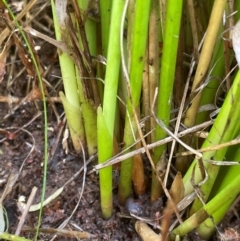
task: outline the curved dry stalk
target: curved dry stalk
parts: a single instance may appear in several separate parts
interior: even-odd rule
[[[163,120],[158,119],[153,111],[152,110],[152,115],[153,115],[158,125],[169,135],[176,141],[182,145],[184,147],[190,151],[191,151],[196,155],[201,158],[202,156],[202,154],[186,144],[180,139],[166,127],[162,121]]]
[[[202,153],[205,152],[218,150],[223,148],[239,144],[240,142],[240,138],[237,138],[237,139],[230,141],[229,142],[216,145],[204,148],[202,148],[195,151],[197,151]],[[186,151],[186,152],[177,153],[175,157],[182,156],[192,155],[195,154],[190,151]],[[236,162],[231,162],[230,166],[231,165]],[[223,165],[223,163],[221,160],[221,165]],[[226,163],[230,163],[229,161]],[[212,162],[211,159],[210,162]]]
[[[61,236],[65,238],[69,238],[79,240],[85,240],[90,239],[88,240],[96,239],[96,236],[87,232],[83,231],[77,231],[64,229],[48,228],[40,228],[39,230],[41,233],[54,235],[57,236]],[[32,233],[36,232],[36,229],[28,227],[26,227],[22,229],[23,231],[34,232]],[[24,241],[29,241],[27,240],[23,240]],[[23,241],[21,240],[19,240],[19,241]],[[18,241],[17,239],[16,241]]]
[[[153,241],[162,240],[161,235],[156,234],[146,223],[141,221],[137,221],[135,224],[135,228],[138,234],[139,234],[143,241]]]
[[[116,164],[125,160],[137,154],[141,153],[145,153],[145,148],[143,147],[137,150],[124,154],[123,155],[124,151],[120,153],[114,157],[105,162],[94,166],[91,172],[94,172],[108,166]],[[196,131],[209,126],[213,124],[213,122],[215,121],[211,120],[201,124],[185,130],[179,133],[178,133],[177,137],[180,138],[188,134],[196,132]],[[155,148],[158,146],[171,142],[173,139],[174,138],[170,136],[163,139],[147,145],[147,149],[150,150]]]

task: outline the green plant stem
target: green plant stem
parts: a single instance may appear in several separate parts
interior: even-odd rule
[[[6,232],[2,232],[4,233],[0,233],[0,238],[4,240],[17,241],[30,241],[32,240],[28,239],[14,235],[10,234]]]
[[[83,16],[82,18],[86,17],[86,19],[82,19],[85,21],[84,25],[89,48],[90,52],[90,54],[94,56],[97,54],[96,37],[96,22],[88,17],[89,13],[85,17],[85,11],[89,11],[88,6],[91,10],[94,7],[93,4],[96,1],[82,0],[77,0],[79,8],[83,12],[82,16]],[[91,3],[92,1],[92,5],[91,7]],[[90,3],[90,7],[89,5]]]
[[[71,117],[67,116],[67,122],[70,127],[70,131],[73,144],[74,148],[77,153],[81,153],[81,147],[85,145],[85,136],[84,129],[82,121],[82,116],[78,114],[81,109],[77,88],[78,88],[77,84],[77,80],[75,72],[75,66],[73,61],[67,52],[59,52],[59,59],[64,88],[65,95],[67,101],[64,103],[70,106],[65,108],[78,110],[74,113],[76,114],[71,113]],[[67,20],[66,12],[60,12],[56,8],[55,4],[53,0],[51,0],[54,24],[55,29],[56,39],[60,41],[64,41],[70,48],[70,40],[68,39],[69,35],[68,28],[66,24]],[[74,126],[74,122],[78,122],[78,127]],[[58,5],[57,8],[61,9]],[[81,140],[82,146],[80,143]]]
[[[111,16],[112,0],[99,0],[99,4],[100,16],[101,19],[99,24],[98,27],[98,44],[99,49],[98,50],[98,54],[100,53],[102,56],[106,58],[107,56],[108,44],[109,38],[110,24]],[[98,77],[102,78],[103,79],[105,75],[106,66],[100,63],[97,63],[98,69]],[[99,95],[100,95],[101,101],[103,104],[103,96],[104,88],[103,83],[98,82]],[[101,26],[100,28],[99,26],[100,24]],[[118,118],[116,118],[117,122]]]
[[[80,108],[76,108],[75,106],[71,104],[65,96],[63,92],[59,92],[59,95],[63,105],[66,117],[68,121],[68,125],[75,150],[78,152],[82,151],[81,150],[81,146],[79,142],[80,139],[83,146],[85,146],[85,138],[84,140],[85,135],[85,131],[83,126],[82,121],[79,121],[79,116],[80,118],[82,114]],[[81,135],[81,140],[80,138]]]
[[[141,95],[142,81],[143,70],[145,59],[146,47],[148,28],[148,24],[150,11],[151,1],[146,1],[136,0],[134,22],[131,58],[130,67],[130,82],[131,83],[127,82],[127,88],[130,88],[129,91],[130,96],[128,97],[127,106],[127,113],[125,119],[124,142],[126,148],[134,143],[134,137],[137,131],[137,124],[134,115],[134,111],[136,111],[139,105],[140,93]],[[121,204],[125,203],[126,200],[130,194],[131,190],[132,166],[132,158],[122,162],[121,169],[118,197]]]
[[[226,4],[226,0],[215,0],[208,26],[206,33],[206,35],[203,46],[200,56],[199,61],[193,83],[191,91],[190,100],[192,100],[191,105],[187,111],[184,121],[184,125],[191,128],[195,124],[200,103],[202,96],[202,90],[197,92],[197,94],[195,94],[196,89],[200,87],[204,80],[207,76],[207,72],[209,68],[213,53],[215,48],[214,47],[217,40],[218,35],[220,26],[221,26],[222,16],[225,9]],[[177,158],[175,166],[180,171],[184,174],[189,166],[189,161],[181,156]],[[192,146],[192,138],[187,137],[182,139],[186,144]],[[205,16],[201,15],[197,15],[202,18],[202,24],[205,20]],[[185,149],[181,145],[178,151],[181,152]]]
[[[109,37],[107,56],[107,62],[105,80],[104,94],[103,105],[103,112],[101,115],[101,111],[98,111],[98,136],[99,164],[107,160],[112,157],[113,153],[113,147],[115,118],[116,108],[117,95],[118,81],[120,66],[120,33],[121,19],[124,5],[124,1],[120,0],[113,1],[112,10],[111,23]],[[112,213],[112,205],[108,204],[112,201],[112,176],[111,167],[106,169],[100,170],[100,185],[101,201],[102,213],[105,218],[109,218]],[[106,125],[107,129],[103,127]],[[104,129],[106,133],[104,135]],[[104,140],[103,137],[107,137]]]
[[[234,18],[236,24],[238,20],[239,20],[240,16],[240,11],[237,11],[235,15],[234,13]],[[240,1],[236,1],[235,3],[234,1],[234,5],[235,9],[240,9]]]
[[[236,92],[232,92],[232,88],[229,92],[231,96],[231,101],[230,106],[231,110],[227,119],[227,122],[225,127],[221,138],[219,142],[219,144],[228,142],[234,139],[238,133],[235,132],[239,129],[239,125],[240,107],[239,105],[240,101],[240,89],[238,85],[238,92],[236,89]],[[208,177],[207,181],[201,186],[201,190],[204,194],[203,199],[204,202],[207,201],[219,171],[220,166],[216,165],[210,164],[207,169]],[[213,160],[221,161],[224,160],[225,155],[227,151],[227,148],[223,148],[221,149],[216,151],[216,152],[213,157]],[[198,199],[196,199],[193,204],[192,209],[191,207],[190,213],[195,213],[201,206],[202,208],[202,202]],[[235,80],[240,86],[240,74],[238,74],[238,76]],[[217,129],[218,129],[217,125],[213,126]]]
[[[171,240],[174,240],[175,236],[178,235],[182,237],[197,227],[204,221],[212,215],[220,208],[228,202],[231,198],[236,196],[240,191],[240,184],[239,186],[240,179],[240,175],[238,175],[234,180],[233,178],[229,184],[218,194],[208,203],[184,222],[181,224],[171,232],[170,236]]]
[[[178,39],[180,28],[182,12],[182,8],[183,2],[182,0],[177,1],[173,0],[169,0],[167,6],[166,21],[166,25],[164,28],[163,53],[161,61],[161,68],[159,84],[159,91],[157,103],[157,118],[161,119],[165,125],[165,126],[169,127],[170,112],[171,108],[173,87],[175,72],[175,68],[177,55],[178,43]],[[160,195],[158,181],[154,173],[153,174],[152,184],[151,197],[152,201],[156,200]],[[155,164],[159,161],[167,145],[164,145],[154,149],[154,155],[153,159]],[[155,140],[159,140],[166,137],[166,133],[160,126],[156,126]]]
[[[106,57],[107,56],[108,46],[109,36],[110,26],[111,12],[112,0],[99,0],[100,13],[101,17],[101,23],[102,41],[102,55]]]
[[[214,219],[214,222],[209,218],[199,225],[197,229],[198,235],[202,238],[200,239],[209,240],[215,230],[215,225],[218,225],[221,221],[229,209],[236,197],[237,196],[231,195],[226,203],[225,203],[212,215]],[[228,168],[228,167],[223,166],[220,168],[226,168],[228,169],[226,173],[225,172],[223,177],[221,174],[221,179],[223,179],[223,180],[220,186],[216,192],[217,193],[218,193],[224,189],[231,181],[239,176],[240,168],[240,166],[232,166]],[[240,152],[238,152],[234,159],[235,161],[240,160]]]
[[[101,208],[103,217],[106,219],[111,217],[112,213],[113,206],[112,201],[112,167],[110,166],[100,170],[99,174],[100,184],[100,188]],[[102,157],[109,159],[112,155],[112,153],[108,151],[113,149],[113,137],[111,133],[110,133],[102,112],[102,108],[98,106],[97,117],[97,122],[98,130],[97,128],[98,140],[98,150],[99,164],[100,162]]]
[[[88,1],[84,0],[77,0],[76,12],[79,8],[83,13],[81,17],[84,21],[84,25],[79,25],[77,21],[76,15],[81,14],[77,12],[71,14],[71,19],[76,30],[76,38],[79,43],[79,47],[85,55],[86,61],[84,61],[80,58],[78,59],[74,59],[75,66],[74,65],[75,77],[77,86],[74,92],[74,96],[76,92],[80,103],[82,104],[76,108],[69,106],[69,103],[65,103],[64,107],[66,114],[69,126],[71,126],[70,131],[72,130],[71,135],[72,139],[76,139],[77,140],[72,142],[75,143],[80,144],[79,139],[83,145],[83,146],[87,146],[88,151],[88,155],[92,155],[96,153],[97,147],[97,120],[96,109],[93,103],[98,102],[98,94],[96,90],[96,80],[92,78],[94,76],[89,74],[87,65],[91,65],[91,61],[88,57],[91,55],[95,57],[97,52],[96,47],[96,24],[93,20],[89,19],[87,14],[85,15],[88,5]],[[86,91],[87,88],[91,89],[93,93],[88,95],[91,91]],[[71,109],[71,112],[67,111],[67,109]],[[87,81],[83,78],[87,77]],[[80,17],[78,20],[80,21]]]
[[[210,147],[210,146],[218,144],[223,140],[226,140],[221,138],[224,136],[224,132],[227,130],[230,123],[228,122],[234,122],[231,119],[230,113],[233,113],[235,110],[239,112],[239,108],[234,109],[233,106],[238,105],[236,104],[240,102],[236,102],[240,95],[240,87],[239,89],[240,81],[240,72],[236,76],[232,86],[227,95],[219,113],[209,134],[208,137],[203,144],[202,148]],[[193,191],[193,187],[190,180],[191,180],[194,166],[197,166],[195,173],[194,180],[195,184],[198,184],[202,180],[202,176],[197,160],[194,160],[184,177],[185,195],[189,194]],[[215,157],[216,151],[211,151],[203,154],[202,160],[210,160]],[[204,165],[207,171],[209,166],[212,166],[208,162],[204,162]]]
[[[78,82],[78,90],[79,98],[81,102],[81,110],[80,114],[82,113],[83,118],[87,144],[88,153],[90,156],[97,152],[97,148],[97,116],[96,111],[91,101],[87,99],[84,95],[84,93],[83,89],[85,88],[82,81],[79,73],[77,69],[76,70],[76,74]]]
[[[75,67],[73,62],[71,58],[68,53],[64,52],[59,52],[59,58],[64,88],[65,93],[66,97],[71,104],[78,108],[80,107],[79,103],[79,99],[76,89],[77,91],[77,83],[75,73]],[[63,41],[67,44],[69,44],[68,39],[69,34],[68,32],[68,28],[66,24],[68,20],[67,21],[67,16],[61,23],[58,17],[59,17],[56,13],[56,6],[53,0],[51,0],[54,24],[55,33],[57,41]],[[63,15],[67,13],[61,12],[62,16]]]

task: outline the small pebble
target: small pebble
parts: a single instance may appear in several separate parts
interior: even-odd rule
[[[134,198],[128,198],[125,204],[125,206],[127,210],[130,213],[128,214],[133,214],[138,216],[144,214],[144,208],[138,201],[133,199]]]
[[[93,214],[93,210],[92,209],[88,209],[87,211],[87,215],[91,216]]]

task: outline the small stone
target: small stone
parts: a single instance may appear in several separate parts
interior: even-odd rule
[[[127,210],[130,213],[128,214],[133,214],[138,216],[144,214],[144,209],[142,205],[136,200],[135,200],[132,198],[128,198],[125,204],[125,206]]]

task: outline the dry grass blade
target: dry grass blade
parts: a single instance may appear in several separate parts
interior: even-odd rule
[[[12,38],[9,38],[9,39],[6,44],[5,44],[3,49],[1,53],[0,54],[0,83],[1,83],[3,79],[5,74],[6,74],[5,68],[6,64],[6,59],[8,55],[9,49],[11,46],[11,41],[10,39]]]
[[[34,77],[35,75],[35,68],[30,58],[29,58],[25,48],[24,49],[23,45],[17,35],[14,32],[13,36],[14,38],[14,42],[18,49],[18,53],[19,57],[24,65],[28,73],[31,77]]]
[[[173,134],[175,133],[173,133],[166,127],[162,121],[163,120],[158,119],[155,114],[153,110],[151,111],[154,118],[157,124],[169,135],[176,141],[184,147],[190,151],[191,151],[196,155],[201,158],[202,156],[202,154],[194,149],[188,145],[186,144],[177,137],[178,136]],[[154,100],[153,107],[155,102]],[[157,95],[157,91],[156,89],[156,93]]]
[[[126,154],[123,154],[123,152],[109,160],[101,164],[95,165],[93,169],[93,171],[95,171],[111,165],[113,165],[122,161],[137,154],[146,152],[145,151],[145,148],[143,147],[137,150],[130,152]],[[213,123],[212,119],[211,121],[208,121],[196,126],[185,130],[179,133],[178,133],[177,137],[180,138],[188,134],[193,133],[199,130],[209,126],[213,124]],[[153,149],[158,146],[171,142],[173,139],[172,137],[168,137],[164,139],[151,144],[148,144],[147,147],[149,150]]]
[[[219,149],[231,146],[236,145],[240,143],[240,138],[238,138],[229,142],[220,144],[213,146],[205,148],[199,149],[197,151],[202,153],[210,151],[219,150]],[[190,151],[186,151],[186,152],[177,153],[175,157],[182,156],[192,155],[195,154]]]
[[[14,104],[18,104],[23,103],[34,99],[32,98],[34,97],[30,98],[32,96],[28,96],[28,98],[21,98],[13,96],[0,96],[0,102],[3,103]],[[50,97],[46,99],[47,101],[55,103],[61,103],[61,99],[58,97]],[[32,95],[32,92],[31,93]]]
[[[77,239],[91,239],[95,237],[95,236],[87,232],[82,231],[76,231],[61,229],[56,229],[52,228],[46,229],[43,228],[39,229],[40,232],[46,234],[53,234],[59,236],[60,236]],[[36,232],[36,229],[30,228],[25,228],[21,230],[25,231]]]
[[[4,199],[11,191],[13,187],[17,180],[18,176],[19,176],[17,172],[12,172],[9,177],[8,180],[8,181],[2,195],[0,199],[0,204],[1,206]]]
[[[188,195],[180,201],[177,205],[178,210],[181,211],[182,211],[186,208],[193,202],[196,197],[196,193],[194,192]]]
[[[71,54],[71,53],[66,44],[62,42],[56,40],[44,34],[43,34],[36,30],[30,27],[25,27],[24,30],[25,31],[30,34],[44,40],[49,43],[60,49],[60,50],[69,54]]]
[[[30,206],[31,207],[28,207],[29,212],[34,212],[40,210],[40,208],[45,206],[50,203],[50,202],[56,198],[62,193],[63,189],[63,187],[62,187],[58,189],[42,203],[35,204]],[[19,201],[18,204],[19,205],[21,209],[25,210],[26,209],[28,204],[22,203],[24,202]]]
[[[24,8],[22,12],[17,15],[16,18],[17,21],[21,20],[29,11],[30,9],[34,7],[34,6],[37,2],[37,0],[31,0]],[[9,28],[5,28],[2,32],[0,36],[0,46],[1,46],[5,39],[10,35],[11,31]],[[15,23],[12,21],[11,25],[12,25]]]

